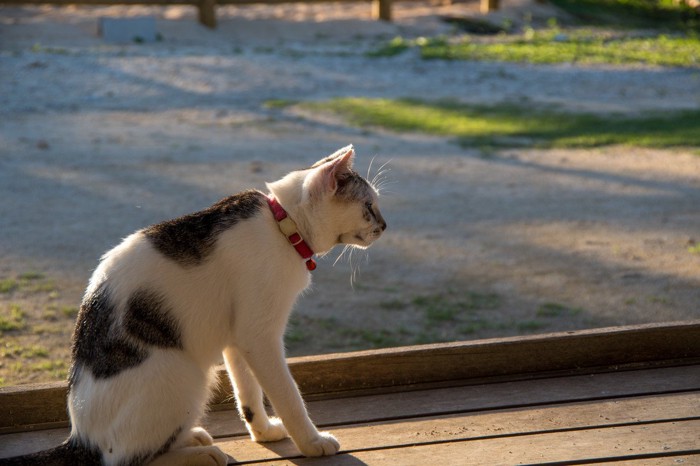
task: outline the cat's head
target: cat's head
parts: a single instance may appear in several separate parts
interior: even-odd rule
[[[298,204],[291,208],[290,214],[299,225],[304,230],[317,253],[324,253],[337,244],[343,244],[366,248],[379,238],[386,228],[386,223],[380,211],[378,200],[379,194],[376,188],[353,169],[354,147],[350,145],[319,161],[309,168],[289,175],[278,182],[267,185],[277,197],[284,196],[285,187],[290,187],[295,179],[297,185],[296,196]]]

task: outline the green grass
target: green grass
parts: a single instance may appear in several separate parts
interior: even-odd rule
[[[17,359],[26,358],[48,358],[50,352],[44,347],[37,345],[23,346],[16,342],[8,342],[0,347],[0,358],[5,358],[12,359],[19,358]]]
[[[427,325],[435,325],[446,322],[456,322],[467,313],[479,310],[489,310],[497,308],[500,304],[500,298],[498,295],[491,293],[467,292],[463,294],[458,294],[451,292],[431,295],[421,295],[413,298],[412,303],[415,307],[423,311],[425,319]]]
[[[8,278],[0,279],[0,294],[7,294],[18,291],[33,293],[39,293],[44,292],[48,293],[55,292],[57,288],[53,280],[47,279],[44,274],[37,272],[26,272],[21,274],[16,278]]]
[[[19,286],[18,282],[14,279],[10,278],[6,279],[4,279],[0,280],[0,293],[10,293],[17,289]]]
[[[700,147],[700,110],[673,112],[656,112],[640,117],[609,116],[539,110],[511,105],[485,107],[440,101],[434,102],[406,99],[339,98],[325,101],[299,104],[314,111],[328,111],[342,116],[352,124],[363,127],[378,127],[399,132],[416,132],[456,138],[460,145],[478,147],[500,146],[505,147],[531,146],[542,147],[595,147],[618,144],[642,147]]]
[[[475,39],[469,35],[461,35],[453,38],[439,37],[409,40],[397,37],[366,54],[371,57],[391,57],[416,47],[423,59],[495,61],[520,62],[539,64],[572,63],[591,65],[648,65],[682,67],[700,67],[700,39],[697,34],[666,35],[661,34],[645,37],[605,33],[591,29],[580,28],[563,30],[556,26],[538,31],[528,28],[520,35],[500,35],[497,39],[485,41]]]
[[[10,332],[24,329],[27,325],[25,312],[21,309],[19,305],[12,304],[7,308],[6,308],[0,316],[0,334],[4,332]]]
[[[637,64],[682,67],[700,67],[700,41],[697,36],[671,36],[661,35],[653,37],[610,37],[591,31],[581,30],[567,32],[554,28],[538,32],[528,29],[522,35],[491,42],[478,42],[465,35],[459,41],[436,40],[428,41],[420,47],[421,57],[425,59],[503,61],[514,62],[524,62],[536,64],[571,63],[591,65],[626,65]]]

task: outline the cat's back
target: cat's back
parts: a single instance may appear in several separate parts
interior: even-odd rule
[[[153,225],[142,230],[142,234],[159,253],[183,267],[200,265],[211,255],[221,234],[231,229],[239,223],[259,215],[266,205],[266,198],[264,194],[255,190],[250,190],[224,198],[207,209]]]
[[[127,237],[123,241],[103,255],[99,265],[92,277],[88,293],[108,279],[111,288],[131,289],[145,282],[165,282],[164,278],[173,279],[172,273],[182,276],[194,276],[215,261],[215,251],[221,236],[234,230],[236,226],[261,215],[266,205],[266,196],[259,191],[250,190],[226,197],[206,209],[152,225],[137,231]]]

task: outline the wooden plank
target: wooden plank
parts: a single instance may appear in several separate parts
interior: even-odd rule
[[[518,379],[539,376],[541,372],[576,371],[582,373],[610,370],[622,365],[664,364],[669,361],[700,358],[700,321],[567,332],[545,335],[385,349],[341,354],[295,358],[289,360],[290,368],[300,388],[306,397],[313,396],[336,397],[342,395],[350,395],[359,390],[369,391],[416,384],[435,383],[453,383],[495,377]],[[22,429],[34,425],[49,426],[67,422],[65,403],[67,385],[63,383],[0,388],[0,432]],[[231,388],[225,373],[220,369],[221,388],[214,403],[220,403],[231,399]]]
[[[628,426],[637,426],[641,429],[646,429],[648,425],[662,421],[679,422],[693,418],[700,421],[700,394],[695,394],[590,403],[580,403],[569,405],[530,409],[519,409],[480,414],[464,414],[364,424],[338,427],[331,430],[341,443],[342,451],[351,452],[373,449],[397,448],[418,445],[491,438],[496,439],[516,436]],[[258,444],[245,437],[217,440],[217,445],[240,462],[263,461],[297,457],[300,453],[289,439],[273,444]]]
[[[652,370],[514,382],[395,393],[333,400],[321,400],[309,402],[308,407],[311,418],[320,426],[329,426],[422,416],[428,416],[502,409],[525,408],[543,405],[638,396],[675,391],[700,390],[700,365],[681,368],[668,368]],[[211,412],[206,423],[208,430],[216,437],[230,436],[245,433],[244,425],[237,419],[237,413],[230,411]]]
[[[299,458],[265,462],[269,466],[295,465],[334,466],[357,466],[363,464],[378,466],[390,465],[457,464],[461,466],[492,464],[541,464],[548,463],[573,464],[587,462],[607,462],[615,459],[628,460],[678,455],[700,454],[698,447],[700,427],[700,420],[651,424],[643,426],[630,426],[548,433],[530,435],[440,443],[397,448],[350,452],[333,457],[315,458]]]
[[[66,384],[62,382],[54,382],[21,386],[0,388],[0,432],[11,430],[16,426],[20,426],[24,429],[31,429],[33,424],[40,424],[44,426],[64,425],[67,421]]]
[[[568,390],[555,388],[565,379],[521,382],[482,387],[468,387],[416,392],[388,394],[354,399],[326,400],[309,403],[310,414],[321,428],[381,420],[399,425],[396,420],[408,417],[431,416],[442,413],[461,413],[453,416],[467,416],[471,430],[467,431],[472,436],[488,435],[488,427],[499,424],[502,428],[516,421],[507,421],[520,413],[526,413],[530,430],[565,428],[628,422],[633,419],[652,421],[657,412],[657,420],[700,415],[700,391],[694,392],[579,403],[574,405],[578,418],[563,424],[564,414],[571,408],[570,400],[596,398],[601,396],[610,397],[615,393],[629,396],[631,390],[654,390],[672,385],[681,380],[693,379],[692,375],[678,371],[674,374],[668,369],[659,369],[653,378],[648,370],[644,377],[631,378],[629,373],[622,374],[625,383],[613,383],[609,374],[587,378],[575,377],[567,381]],[[56,445],[68,436],[68,429],[56,429],[47,431],[0,436],[0,457],[36,451]],[[247,435],[244,427],[234,411],[220,411],[211,414],[204,426],[214,436]],[[543,402],[554,404],[563,400],[568,404],[544,408],[527,408]],[[553,420],[550,426],[543,421],[535,423],[537,418]],[[289,455],[297,451],[290,445],[286,451]],[[481,431],[477,429],[479,419],[483,419]],[[511,426],[507,432],[514,433],[517,429]],[[499,409],[493,413],[482,413],[491,409]],[[662,414],[655,408],[663,406]],[[604,418],[598,419],[601,413],[605,413]],[[632,418],[624,418],[628,413]]]
[[[290,361],[290,367],[304,394],[338,392],[368,388],[502,376],[523,375],[544,372],[599,369],[658,361],[700,357],[700,320],[682,323],[660,324],[567,332],[542,335],[385,349],[336,355],[296,358]]]

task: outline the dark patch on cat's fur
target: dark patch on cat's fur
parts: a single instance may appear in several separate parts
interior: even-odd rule
[[[182,427],[178,427],[170,437],[165,442],[157,452],[138,455],[134,456],[130,460],[121,462],[119,466],[141,466],[149,463],[164,454],[168,452],[170,448],[182,432]]]
[[[174,443],[182,432],[182,428],[180,425],[175,431],[153,457],[154,459],[163,454],[169,451],[170,448]]]
[[[124,319],[124,326],[129,335],[142,343],[163,348],[173,348],[182,349],[182,344],[179,327],[173,318],[162,297],[151,291],[141,289],[132,294],[128,301]]]
[[[71,386],[77,381],[80,373],[85,367],[89,368],[96,378],[108,378],[118,374],[123,370],[137,366],[145,360],[148,355],[147,351],[132,343],[120,328],[114,325],[115,309],[110,299],[108,287],[103,283],[97,287],[95,291],[83,301],[78,317],[73,339],[72,355],[74,363],[69,382]]]
[[[340,177],[337,181],[336,197],[345,201],[360,201],[371,198],[371,186],[364,178],[354,171],[351,171]]]
[[[147,228],[142,231],[151,242],[162,254],[184,266],[193,266],[202,263],[207,256],[211,252],[219,234],[233,226],[240,221],[255,216],[265,204],[265,195],[259,191],[249,190],[223,199],[207,209],[172,220],[160,223]]]
[[[101,454],[97,449],[91,448],[74,439],[69,439],[62,444],[56,447],[50,449],[27,455],[12,458],[0,459],[0,463],[4,466],[32,466],[36,465],[49,466],[73,466],[77,465],[86,466],[102,466],[102,461]]]
[[[242,409],[245,421],[249,423],[253,422],[254,417],[254,413],[249,407],[245,406]]]

